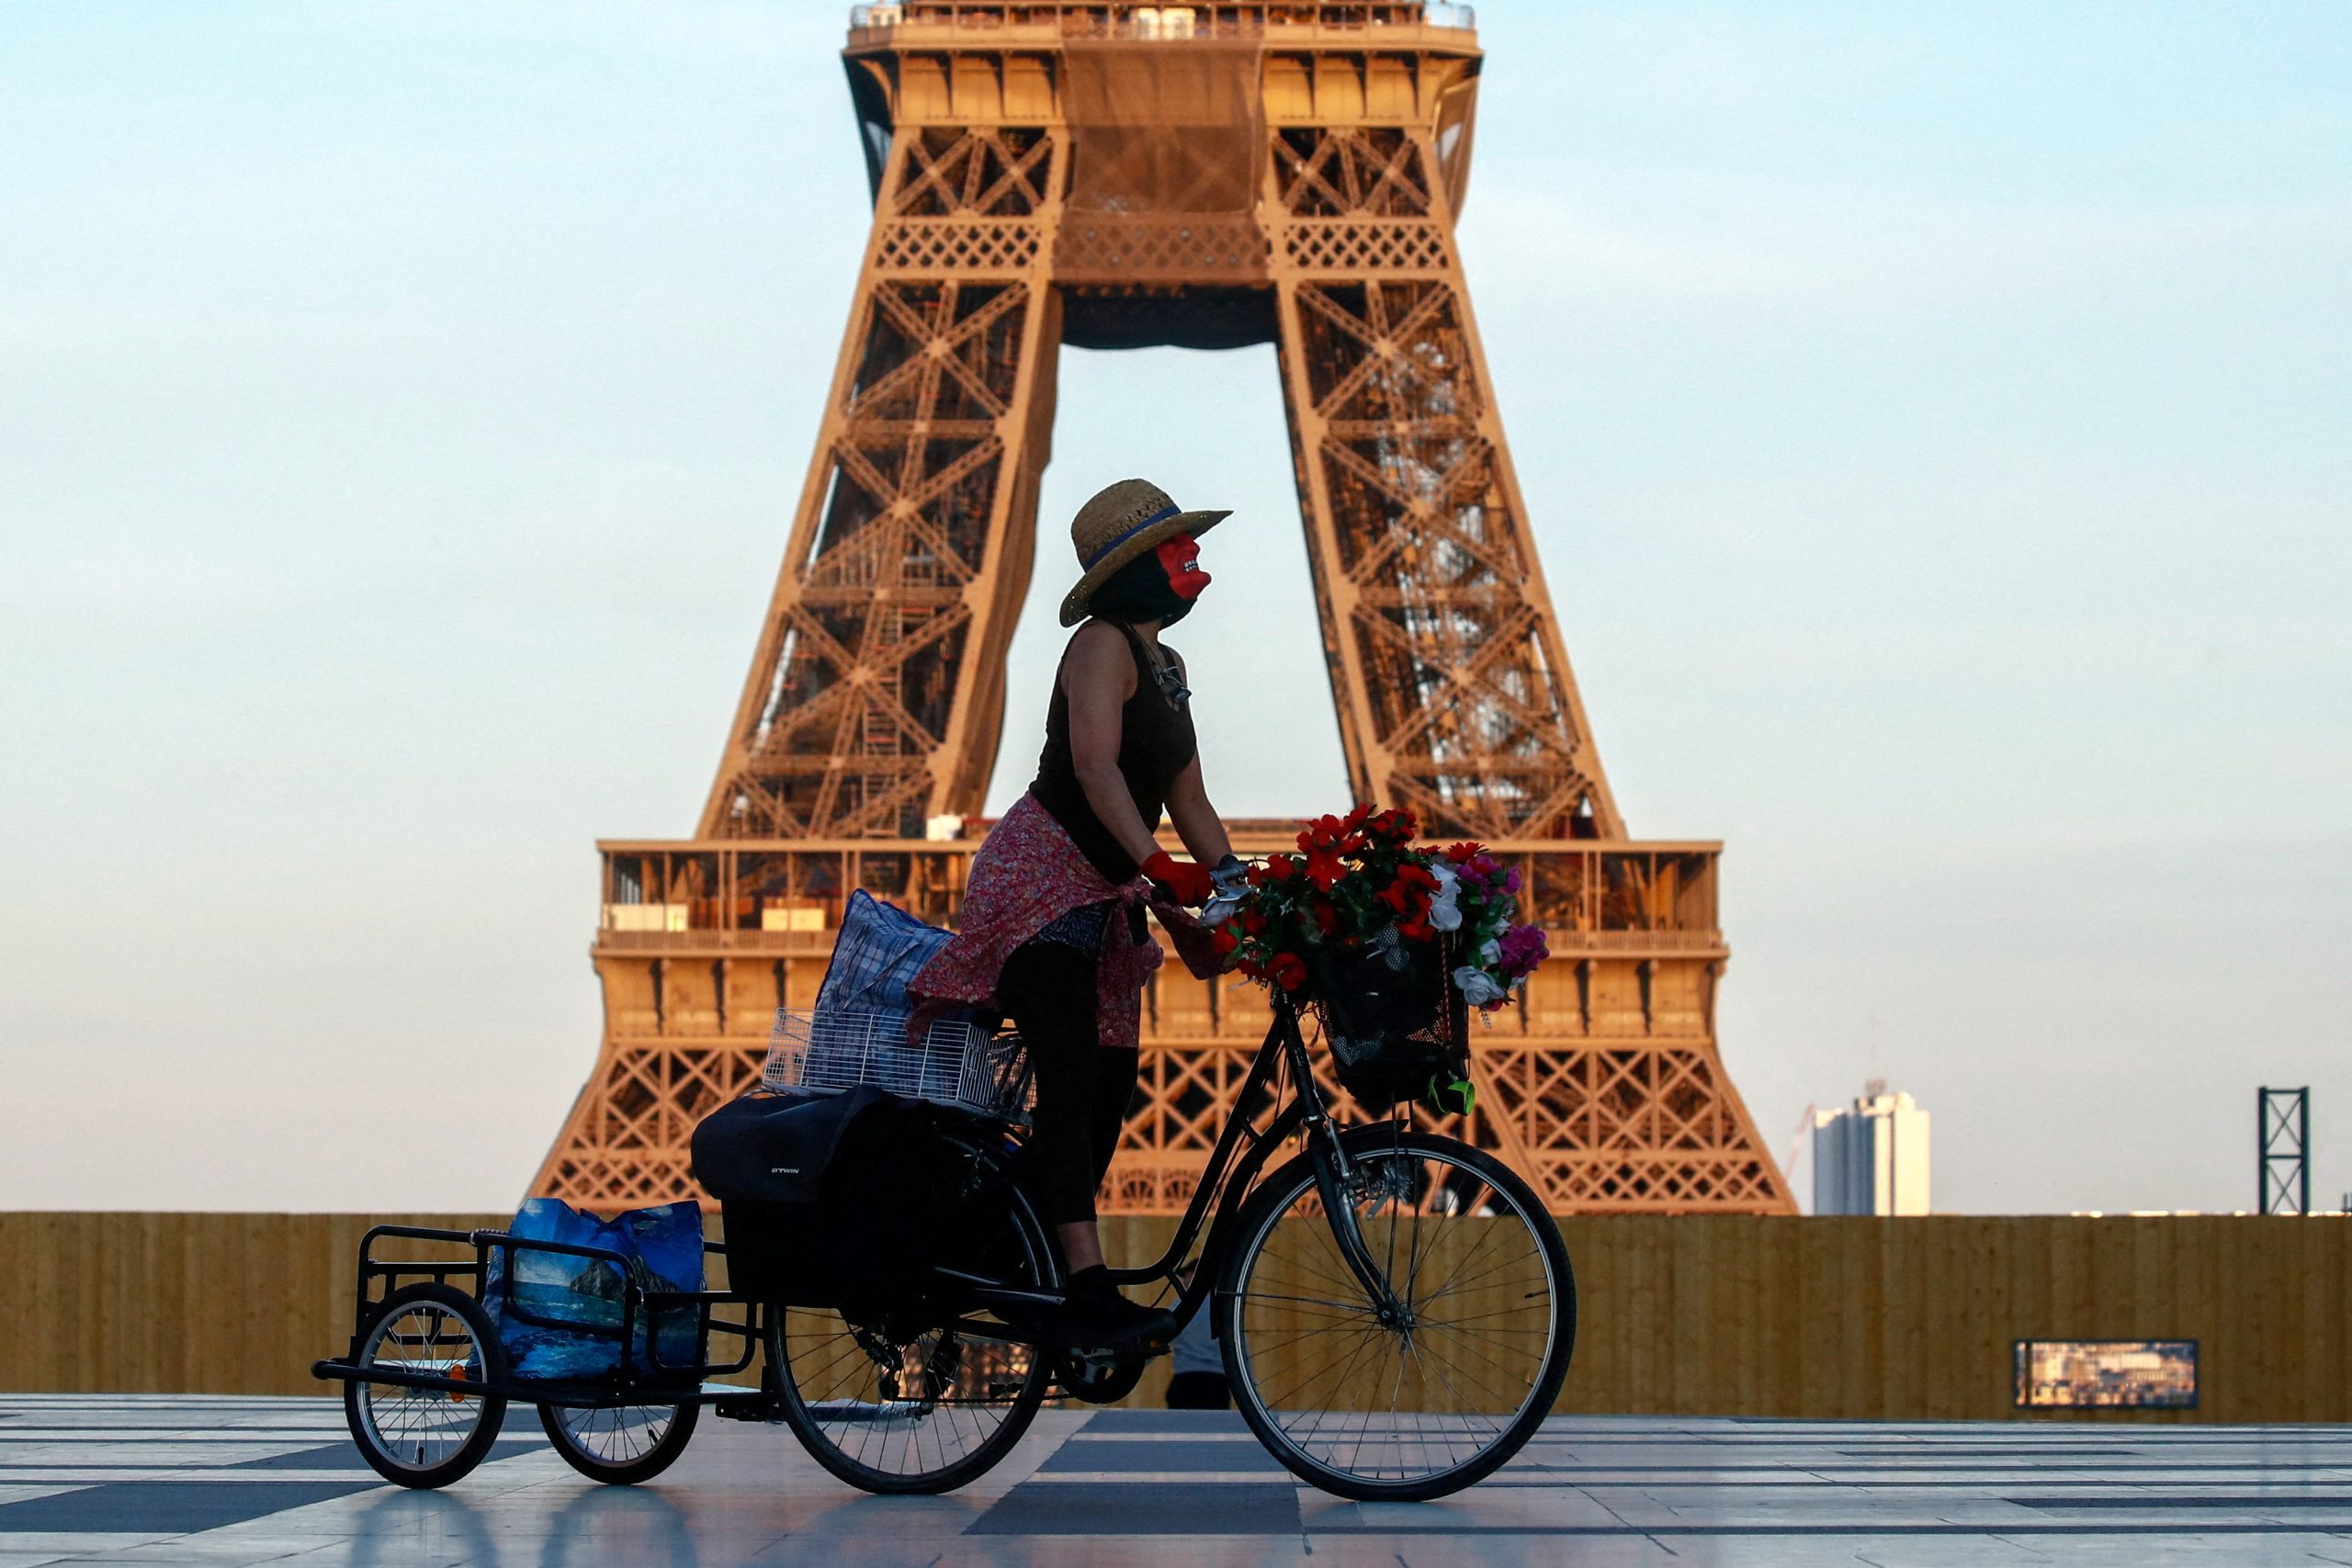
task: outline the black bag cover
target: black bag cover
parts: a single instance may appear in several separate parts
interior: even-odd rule
[[[1466,1070],[1466,1006],[1449,978],[1447,942],[1412,943],[1402,969],[1391,968],[1382,953],[1370,947],[1345,953],[1319,946],[1307,950],[1316,1007],[1322,1016],[1333,1055],[1335,1077],[1366,1112],[1381,1116],[1399,1100],[1409,1100]]]
[[[697,1126],[692,1142],[695,1178],[722,1203],[730,1289],[786,1305],[834,1309],[864,1321],[918,1305],[946,1246],[971,1173],[969,1156],[944,1134],[953,1112],[865,1086],[836,1094],[752,1096],[723,1106]]]
[[[697,1124],[691,1140],[692,1169],[696,1180],[721,1202],[742,1200],[809,1204],[819,1200],[820,1177],[830,1165],[845,1127],[866,1108],[893,1098],[876,1087],[863,1086],[836,1094],[755,1094],[726,1103]]]

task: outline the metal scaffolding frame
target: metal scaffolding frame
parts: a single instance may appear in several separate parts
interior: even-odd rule
[[[2257,1093],[2258,1214],[2307,1214],[2311,1213],[2311,1174],[2309,1154],[2310,1089],[2306,1087],[2292,1089],[2259,1088]]]

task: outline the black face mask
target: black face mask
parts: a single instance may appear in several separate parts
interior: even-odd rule
[[[1170,583],[1167,570],[1156,553],[1145,553],[1127,562],[1093,592],[1088,603],[1090,613],[1099,617],[1128,623],[1157,622],[1165,626],[1182,620],[1197,601],[1180,597]]]

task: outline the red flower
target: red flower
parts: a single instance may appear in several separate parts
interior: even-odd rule
[[[1270,857],[1262,864],[1250,866],[1249,874],[1252,886],[1262,887],[1276,886],[1295,873],[1299,863],[1292,856],[1278,854]]]
[[[1251,936],[1264,931],[1267,922],[1265,918],[1255,907],[1249,907],[1242,911],[1240,918],[1244,931]]]
[[[1339,919],[1339,911],[1329,898],[1318,897],[1314,900],[1311,908],[1313,917],[1322,934],[1328,937],[1335,933]]]
[[[1219,956],[1229,955],[1240,946],[1241,938],[1230,922],[1215,929],[1211,938],[1213,949]]]
[[[1276,953],[1267,965],[1266,974],[1286,991],[1297,989],[1306,979],[1306,971],[1303,960],[1296,954],[1287,952]]]
[[[1425,866],[1409,862],[1397,866],[1390,885],[1376,895],[1379,898],[1400,916],[1417,916],[1427,912],[1438,886],[1437,879]]]
[[[1310,820],[1297,836],[1296,844],[1301,851],[1306,852],[1330,847],[1340,838],[1343,829],[1338,818],[1327,815]]]
[[[1484,846],[1475,841],[1464,841],[1449,846],[1444,852],[1449,861],[1457,865],[1472,862],[1484,852]]]
[[[1345,874],[1346,869],[1338,853],[1327,848],[1317,848],[1308,853],[1306,868],[1307,877],[1319,888],[1327,892]]]
[[[1345,827],[1351,829],[1360,828],[1373,816],[1374,808],[1370,802],[1360,802],[1347,814],[1343,820]]]
[[[1421,942],[1432,940],[1435,935],[1434,929],[1419,918],[1399,922],[1397,929],[1401,936],[1412,941]]]

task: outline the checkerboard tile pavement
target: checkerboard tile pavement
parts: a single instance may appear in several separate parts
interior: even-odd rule
[[[1430,1505],[1356,1505],[1295,1483],[1230,1415],[1048,1409],[1015,1454],[980,1484],[944,1498],[873,1498],[844,1488],[813,1466],[784,1429],[707,1420],[675,1468],[641,1488],[600,1488],[564,1467],[518,1406],[491,1460],[453,1488],[424,1494],[381,1484],[356,1452],[334,1400],[0,1395],[0,1568],[62,1562],[378,1564],[403,1568],[467,1564],[874,1564],[877,1568],[1184,1561],[1193,1568],[1294,1562],[1325,1568],[1537,1564],[2341,1564],[2352,1568],[2352,1428],[2055,1425],[1894,1424],[1590,1417],[1555,1418],[1522,1456],[1477,1489]]]

